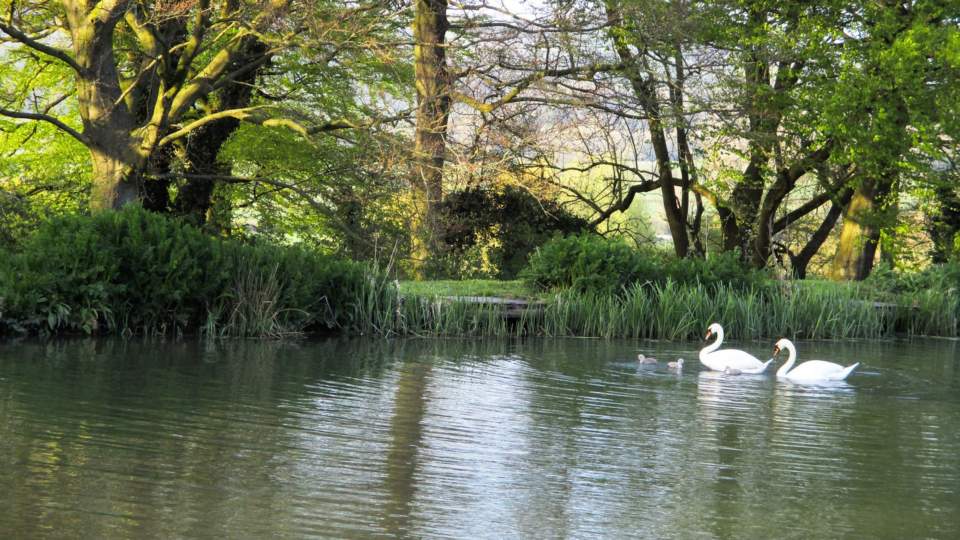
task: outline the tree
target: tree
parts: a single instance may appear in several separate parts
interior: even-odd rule
[[[307,138],[313,134],[357,127],[361,120],[321,118],[293,114],[276,104],[249,104],[257,88],[257,73],[279,54],[304,44],[299,34],[310,29],[310,10],[323,10],[325,2],[282,0],[241,2],[233,0],[173,3],[138,0],[103,0],[94,4],[82,0],[9,2],[0,29],[13,48],[3,60],[14,63],[32,55],[68,67],[77,87],[73,99],[82,125],[76,128],[56,115],[56,104],[64,100],[44,88],[0,108],[0,115],[15,119],[45,122],[61,129],[86,147],[91,156],[93,183],[90,205],[95,209],[114,208],[143,199],[152,207],[167,208],[165,184],[150,181],[170,175],[171,156],[178,151],[186,155],[185,171],[199,174],[200,180],[185,184],[177,208],[182,212],[201,212],[209,205],[210,183],[201,178],[212,172],[217,149],[241,121],[270,126],[284,126]],[[390,8],[382,3],[365,3],[337,7],[337,20]]]
[[[832,271],[833,278],[863,280],[870,274],[883,229],[895,225],[899,194],[910,176],[928,185],[938,183],[937,163],[955,153],[958,136],[955,111],[960,99],[956,86],[960,72],[960,56],[956,51],[960,36],[956,23],[960,10],[955,4],[932,0],[900,5],[890,5],[867,2],[850,4],[850,37],[845,45],[849,60],[841,76],[834,108],[828,117],[835,120],[834,130],[843,137],[846,158],[857,165],[856,190],[846,211]]]
[[[684,257],[688,254],[687,203],[690,184],[689,175],[694,168],[686,131],[683,107],[684,50],[680,42],[679,32],[662,35],[650,32],[649,19],[663,20],[656,16],[647,18],[635,10],[626,10],[619,0],[606,0],[604,5],[614,48],[623,65],[622,70],[638,100],[646,119],[657,166],[658,182],[664,210],[677,256]],[[682,203],[676,196],[673,166],[667,133],[668,121],[665,117],[660,97],[661,87],[667,88],[677,133],[677,152],[684,181],[680,186],[683,191]],[[663,7],[652,3],[643,9]],[[682,9],[673,14],[683,18]],[[680,7],[675,4],[664,6],[668,8]]]
[[[446,33],[449,27],[446,0],[416,0],[414,20],[414,55],[417,110],[414,150],[413,190],[416,201],[417,222],[413,232],[412,258],[424,261],[432,254],[437,254],[437,222],[436,207],[442,199],[443,169],[445,160],[446,140],[451,101],[450,84],[446,55]]]

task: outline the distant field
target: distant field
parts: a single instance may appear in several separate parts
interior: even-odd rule
[[[527,298],[537,296],[521,280],[506,281],[492,280],[437,280],[435,281],[400,281],[400,289],[402,293],[407,294],[430,296],[490,296],[508,298]]]

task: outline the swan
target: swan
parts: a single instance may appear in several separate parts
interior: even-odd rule
[[[783,348],[788,351],[788,361],[775,373],[779,379],[785,379],[795,382],[841,381],[847,378],[859,364],[858,362],[846,367],[836,363],[819,360],[810,360],[793,367],[797,355],[795,347],[790,340],[783,338],[776,342],[774,350],[775,358]]]
[[[651,357],[647,357],[642,354],[638,354],[638,360],[639,364],[644,365],[654,365],[658,364],[657,359]]]
[[[708,328],[705,340],[716,334],[717,340],[713,344],[703,348],[699,354],[700,362],[710,370],[723,371],[727,368],[736,369],[745,374],[756,374],[763,373],[772,361],[762,362],[752,355],[743,351],[734,349],[717,350],[723,341],[724,333],[722,326],[717,323],[713,323]]]
[[[678,358],[678,360],[667,364],[668,370],[672,371],[681,372],[683,367],[684,362],[684,358]]]

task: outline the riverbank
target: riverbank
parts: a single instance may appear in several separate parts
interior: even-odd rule
[[[875,289],[860,284],[819,281],[771,281],[766,284],[745,289],[721,285],[681,284],[670,281],[663,284],[635,284],[615,295],[567,291],[544,294],[523,290],[514,285],[515,297],[536,299],[536,307],[513,317],[504,317],[502,305],[458,299],[493,285],[470,283],[458,290],[447,285],[440,288],[444,295],[403,292],[416,288],[402,282],[396,295],[382,295],[386,305],[363,317],[372,332],[382,335],[458,336],[483,337],[518,336],[626,338],[680,340],[701,338],[708,322],[719,321],[738,339],[766,339],[784,336],[803,339],[833,339],[929,336],[957,337],[958,296],[953,292],[934,290],[877,297]]]
[[[784,336],[803,339],[881,338],[899,335],[957,337],[960,305],[955,272],[931,272],[912,282],[890,275],[887,282],[843,283],[810,280],[778,281],[756,272],[747,279],[728,268],[717,272],[717,261],[671,263],[658,272],[651,266],[620,287],[607,286],[618,268],[608,268],[589,274],[587,282],[603,287],[583,288],[583,275],[569,281],[572,285],[534,288],[531,281],[486,280],[398,282],[386,271],[301,248],[212,237],[184,223],[132,208],[119,212],[52,219],[14,253],[0,259],[0,335],[38,334],[141,335],[284,338],[327,332],[347,335],[500,337],[515,336],[629,338],[679,340],[700,338],[708,323],[719,320],[738,339],[766,339]]]

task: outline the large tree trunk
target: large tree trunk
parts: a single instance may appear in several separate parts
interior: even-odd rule
[[[98,146],[90,149],[92,160],[92,170],[93,178],[90,202],[91,209],[95,211],[110,209],[117,209],[129,204],[137,202],[140,197],[140,186],[143,172],[142,167],[142,160],[133,152],[115,148],[111,149],[102,149]]]
[[[845,212],[837,251],[830,276],[837,280],[864,280],[872,270],[880,235],[879,212],[893,185],[893,175],[889,174],[877,179],[866,179],[857,187]]]
[[[93,186],[90,205],[93,210],[117,208],[138,200],[140,182],[146,160],[140,147],[140,140],[133,135],[135,121],[122,99],[113,43],[116,25],[126,10],[127,2],[118,0],[97,11],[89,12],[85,3],[73,1],[65,2],[68,25],[71,31],[74,56],[79,69],[76,73],[78,107],[92,160]]]
[[[414,273],[423,278],[425,262],[438,253],[438,217],[436,207],[442,199],[443,166],[445,161],[446,137],[450,107],[449,80],[445,51],[445,35],[448,28],[447,0],[417,0],[414,27],[415,81],[418,107],[415,132],[413,193],[415,202],[416,220],[412,233],[412,257],[414,261]]]

